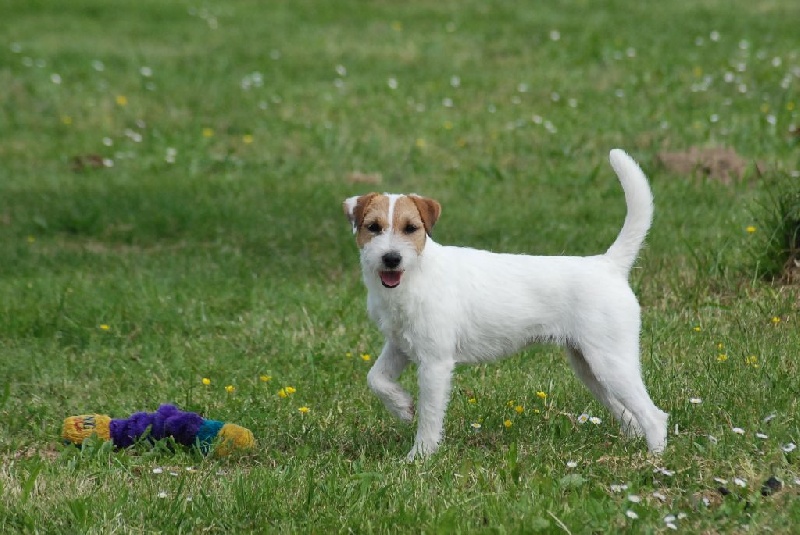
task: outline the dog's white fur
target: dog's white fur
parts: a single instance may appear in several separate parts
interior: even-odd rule
[[[443,421],[450,394],[452,372],[456,364],[491,361],[519,351],[534,342],[555,342],[565,345],[570,366],[598,400],[614,415],[628,435],[645,436],[650,452],[661,453],[666,446],[668,414],[660,410],[650,398],[641,377],[639,355],[640,310],[627,279],[650,226],[653,212],[652,195],[646,178],[637,164],[623,150],[613,149],[609,159],[624,189],[627,213],[622,230],[605,254],[587,257],[512,255],[437,244],[430,236],[429,224],[421,253],[409,239],[407,231],[393,227],[393,210],[403,196],[385,194],[388,198],[387,225],[363,243],[360,253],[369,314],[386,338],[384,349],[367,376],[368,385],[396,417],[411,422],[415,413],[412,397],[396,380],[411,361],[418,366],[419,395],[417,436],[407,459],[428,455],[436,451],[442,437]],[[400,264],[388,270],[402,272],[399,285],[391,288],[383,286],[380,274],[388,269],[384,262],[387,253],[400,254]],[[355,232],[359,232],[358,205],[369,196],[347,198],[343,205]]]

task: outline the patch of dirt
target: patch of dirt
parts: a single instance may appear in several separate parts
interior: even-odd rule
[[[727,184],[742,180],[746,174],[750,161],[742,157],[731,148],[719,147],[691,147],[687,150],[675,152],[660,152],[657,156],[657,161],[666,169],[675,173],[689,175],[699,175]],[[761,170],[760,164],[756,163],[757,170]]]

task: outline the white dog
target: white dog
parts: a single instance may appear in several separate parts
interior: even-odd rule
[[[369,314],[385,336],[385,346],[367,377],[368,384],[394,416],[410,422],[415,414],[412,396],[396,381],[410,361],[418,366],[419,401],[417,434],[408,459],[433,453],[440,443],[455,364],[487,362],[519,351],[535,342],[556,342],[564,345],[573,370],[593,394],[617,418],[626,434],[645,437],[651,453],[661,453],[666,446],[668,414],[654,405],[641,378],[639,355],[640,310],[627,279],[653,218],[652,196],[646,177],[636,163],[622,150],[614,149],[609,158],[624,190],[628,211],[620,234],[604,255],[585,257],[512,255],[441,245],[429,236],[442,210],[436,201],[419,196],[374,193],[348,198],[342,205],[352,225],[360,253]]]

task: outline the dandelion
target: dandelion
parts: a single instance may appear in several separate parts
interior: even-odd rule
[[[352,353],[350,352],[346,352],[345,355],[346,358],[350,358],[352,357]]]
[[[728,360],[728,355],[723,353],[720,354],[719,353],[716,360],[719,362],[724,362]]]
[[[689,402],[692,404],[700,404],[702,403],[702,399],[700,398],[690,398]]]
[[[758,357],[754,355],[750,355],[745,358],[745,365],[750,367],[757,368],[759,367],[758,358]]]
[[[71,116],[67,115],[61,115],[61,123],[68,126],[72,124],[73,120]]]
[[[733,433],[741,435],[744,435],[745,433],[744,429],[743,429],[739,427],[733,427],[732,430]]]
[[[693,331],[698,332],[699,332],[703,329],[698,325],[693,327]]]
[[[602,422],[601,418],[597,417],[590,417],[589,420],[592,424],[597,425],[601,424]]]
[[[536,394],[536,396],[543,400],[544,400],[547,398],[547,394],[545,392],[541,391],[537,391]]]
[[[99,327],[99,329],[104,331],[108,331],[110,330],[110,326],[107,324],[100,324]]]
[[[511,420],[507,419],[505,420],[504,420],[503,424],[505,428],[510,428],[513,424]]]
[[[371,356],[370,355],[365,353],[366,354],[362,354],[360,357],[363,361],[368,362],[371,360]]]
[[[515,400],[509,400],[507,403],[507,405],[509,408],[514,407],[516,403]]]
[[[426,142],[424,139],[420,138],[418,138],[417,140],[416,138],[415,144],[417,148],[422,149],[426,148],[427,143]]]
[[[469,404],[475,404],[477,402],[476,398],[472,397],[467,400]]]
[[[307,406],[302,406],[298,408],[298,410],[300,413],[305,415],[306,414],[310,412],[310,408]]]
[[[224,387],[226,388],[225,389],[228,394],[232,393],[235,391],[235,387],[232,385],[228,385]]]
[[[797,447],[795,443],[789,443],[781,447],[782,451],[786,452],[784,453],[789,453],[793,452],[796,448]]]
[[[29,235],[28,237],[27,235],[26,241],[30,244],[35,243],[36,239],[34,236]]]
[[[272,377],[269,375],[263,374],[265,375],[260,375],[260,377],[259,378],[261,382],[267,382],[271,381]]]
[[[211,384],[211,380],[207,377],[203,377],[201,381],[203,385],[208,386]]]
[[[214,131],[211,127],[206,127],[202,129],[202,136],[206,138],[210,138],[214,135]]]
[[[518,414],[522,414],[524,412],[524,408],[522,405],[518,405],[514,407],[514,409]]]
[[[626,513],[625,513],[628,518],[633,519],[638,519],[638,514],[631,510],[627,510]]]
[[[242,136],[242,142],[245,144],[249,144],[253,143],[253,135],[249,134],[246,134]]]
[[[580,415],[579,415],[577,419],[577,421],[579,424],[583,424],[587,422],[589,419],[590,418],[588,414],[584,413]]]
[[[122,95],[118,95],[115,100],[117,105],[121,107],[123,107],[127,106],[128,102],[128,100],[126,96]]]
[[[287,386],[286,385],[285,390],[287,394],[292,394],[296,393],[296,388],[295,388],[292,386]]]
[[[781,322],[781,318],[777,316],[773,316],[771,319],[771,322],[775,325],[779,324]]]
[[[278,392],[277,394],[280,398],[284,398],[288,397],[288,393],[287,393],[285,388],[281,388]]]

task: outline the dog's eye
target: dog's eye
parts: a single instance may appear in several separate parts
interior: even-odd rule
[[[410,223],[405,226],[403,230],[405,234],[411,234],[415,233],[418,229],[419,227],[411,223]]]
[[[380,233],[382,230],[381,225],[376,222],[372,222],[374,223],[371,223],[366,227],[370,232],[375,233]]]

